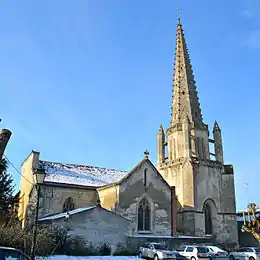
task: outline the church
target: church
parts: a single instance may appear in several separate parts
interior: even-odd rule
[[[22,173],[25,178],[21,178],[20,193],[20,199],[18,215],[24,226],[32,224],[38,194],[39,198],[39,221],[48,222],[54,222],[66,217],[67,211],[72,217],[79,233],[88,225],[87,231],[92,230],[91,236],[97,233],[99,237],[106,236],[104,229],[108,229],[114,240],[123,240],[122,236],[152,236],[171,237],[179,235],[198,237],[213,237],[220,243],[238,243],[238,236],[233,166],[224,164],[221,130],[216,120],[212,130],[212,139],[208,126],[203,119],[189,55],[180,19],[177,24],[176,47],[173,82],[173,93],[170,124],[166,130],[161,125],[157,134],[157,162],[155,166],[149,159],[147,150],[143,159],[129,172],[92,166],[61,163],[41,160],[39,152],[32,151],[22,164]],[[36,193],[34,177],[35,172],[41,172],[44,176],[44,181],[40,185],[40,192]],[[210,152],[210,143],[214,144],[214,152]],[[89,223],[90,219],[97,222]],[[113,239],[108,236],[108,240]]]

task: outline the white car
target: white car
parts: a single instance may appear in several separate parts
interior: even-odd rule
[[[148,258],[156,260],[167,259],[176,259],[176,255],[173,251],[167,250],[167,249],[163,244],[157,243],[144,243],[139,249],[138,256],[139,254],[139,258]]]
[[[208,249],[208,253],[211,259],[214,258],[216,258],[220,260],[224,259],[223,260],[228,258],[228,252],[223,250],[218,247],[214,246],[204,246]]]
[[[186,257],[191,260],[210,260],[210,257],[208,253],[208,249],[204,246],[196,246],[192,245],[190,246],[184,246],[180,247],[177,251],[182,255]]]
[[[260,247],[244,247],[235,252],[231,252],[229,255],[229,259],[232,260],[238,259],[241,260],[260,260]]]

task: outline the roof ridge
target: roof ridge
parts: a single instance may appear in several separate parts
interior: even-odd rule
[[[70,215],[72,215],[80,213],[84,211],[87,211],[93,209],[97,207],[97,205],[93,205],[95,206],[86,207],[76,208],[76,209],[65,212],[63,212],[47,215],[43,217],[40,218],[39,221],[50,220],[54,218],[55,219],[61,218],[65,217],[67,213]]]
[[[120,169],[112,168],[107,168],[98,166],[82,164],[80,164],[66,163],[54,161],[40,160],[39,161],[39,162],[43,162],[56,164],[67,165],[73,166],[88,167],[96,168],[100,169],[104,169],[118,171],[124,172],[128,172],[130,171]]]

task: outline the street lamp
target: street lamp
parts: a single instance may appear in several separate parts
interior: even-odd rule
[[[44,169],[37,169],[34,173],[33,175],[34,177],[35,186],[37,194],[37,199],[35,215],[35,222],[33,232],[33,237],[31,249],[31,259],[34,260],[35,258],[35,249],[37,233],[38,218],[39,206],[40,189],[40,185],[44,182],[45,173]]]

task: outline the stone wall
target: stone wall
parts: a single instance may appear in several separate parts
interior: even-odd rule
[[[216,238],[219,243],[231,245],[231,247],[237,247],[238,245],[238,237],[237,222],[237,218],[236,214],[219,214],[219,218],[221,219],[221,225],[220,227]]]
[[[22,165],[22,175],[25,177],[21,177],[20,188],[19,206],[18,211],[18,217],[22,222],[23,227],[25,223],[25,217],[27,213],[27,208],[29,204],[30,196],[34,184],[33,173],[34,171],[37,167],[39,159],[39,153],[33,151],[30,154],[25,160]]]
[[[126,247],[127,245],[127,237],[128,229],[130,221],[116,214],[101,207],[95,207],[95,208],[76,214],[70,216],[69,221],[69,225],[64,218],[57,219],[52,222],[55,225],[61,226],[65,229],[69,227],[69,234],[82,237],[87,243],[97,247],[104,243],[110,244],[111,248],[114,252],[118,244],[120,244]],[[49,223],[45,221],[41,223]]]
[[[117,204],[119,199],[118,196],[119,185],[112,185],[107,187],[97,189],[101,205],[103,207],[107,209],[112,211],[116,211]]]
[[[40,189],[39,200],[39,209],[38,214],[39,218],[46,216],[55,214],[63,212],[63,203],[65,202],[66,198],[70,197],[73,199],[75,208],[84,208],[96,205],[97,198],[97,194],[96,190],[90,190],[67,187],[41,185]],[[25,213],[24,217],[24,226],[31,226],[34,222],[35,216],[35,212],[37,201],[37,193],[34,185],[29,195],[29,201],[27,204]]]
[[[202,161],[201,163],[200,161],[198,173],[196,179],[195,202],[196,207],[195,208],[196,211],[203,211],[204,203],[205,203],[207,199],[209,199],[213,200],[217,209],[217,213],[221,211],[221,205],[220,201],[221,185],[220,187],[221,179],[221,172],[222,168],[221,164],[218,163],[213,161]]]
[[[63,212],[63,205],[65,201],[68,197],[72,197],[75,209],[78,208],[85,208],[91,206],[96,205],[97,201],[97,193],[95,189],[88,189],[72,187],[52,186],[42,185],[41,190],[41,195],[39,216],[42,217],[46,215],[50,215],[58,213]]]
[[[139,203],[144,196],[149,202],[151,207],[152,216],[151,217],[152,226],[151,224],[151,233],[159,235],[171,235],[171,189],[147,159],[133,171],[129,177],[122,182],[119,187],[119,203],[117,212],[123,216],[129,218],[132,222],[132,233],[138,233],[137,226],[138,220],[138,216],[137,212]],[[144,172],[146,168],[146,187],[144,181]]]

